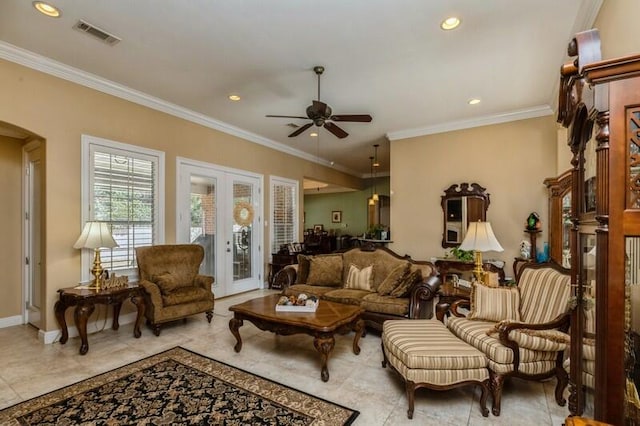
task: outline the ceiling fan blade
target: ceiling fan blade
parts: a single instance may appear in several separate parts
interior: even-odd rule
[[[305,131],[314,124],[311,122],[309,123],[308,123],[299,128],[292,133],[287,136],[289,137],[294,137],[299,135]]]
[[[291,118],[304,119],[308,119],[308,117],[297,116],[279,115],[266,115],[265,117],[285,118]]]
[[[344,130],[333,123],[331,122],[325,122],[324,127],[329,131],[335,135],[337,137],[341,139],[347,137],[348,133],[344,131]]]
[[[336,121],[341,122],[339,121],[348,122],[372,122],[372,117],[367,114],[350,114],[344,115],[334,115],[330,117],[330,120]]]

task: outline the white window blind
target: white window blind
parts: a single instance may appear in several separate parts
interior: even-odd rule
[[[164,155],[159,152],[89,137],[87,141],[88,162],[89,166],[87,191],[88,213],[85,220],[97,220],[109,223],[113,236],[120,247],[101,250],[102,266],[110,271],[115,271],[120,274],[133,275],[137,266],[135,256],[135,247],[157,244],[162,242],[163,228],[161,206],[163,187],[161,183]]]
[[[271,177],[271,198],[272,216],[271,221],[272,225],[271,230],[271,245],[272,253],[277,253],[281,245],[297,241],[298,229],[298,210],[297,206],[298,188],[298,182],[282,178]]]

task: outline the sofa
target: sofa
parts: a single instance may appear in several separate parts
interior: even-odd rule
[[[410,318],[430,319],[433,314],[433,300],[437,293],[440,284],[435,266],[429,261],[414,261],[407,255],[401,256],[384,247],[355,247],[340,253],[327,254],[311,256],[298,255],[298,265],[287,265],[275,275],[274,282],[283,289],[283,295],[296,296],[302,293],[324,300],[360,306],[366,310],[362,317],[366,327],[381,331],[384,320]]]
[[[202,246],[195,244],[178,244],[176,245],[160,245],[140,247],[136,248],[136,255],[139,273],[139,285],[143,287],[146,307],[145,314],[148,323],[157,337],[160,333],[161,325],[167,322],[183,319],[194,314],[205,313],[209,324],[212,320],[214,305],[214,295],[210,287],[214,281],[213,277],[199,274],[199,268],[204,256],[204,250]]]

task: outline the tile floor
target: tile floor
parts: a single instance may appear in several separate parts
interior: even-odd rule
[[[186,323],[179,321],[164,328],[158,338],[144,325],[140,339],[132,337],[133,324],[121,325],[120,330],[112,331],[107,323],[102,331],[89,335],[90,351],[84,356],[79,355],[79,338],[72,338],[64,345],[57,343],[45,345],[38,341],[36,331],[29,326],[17,326],[0,329],[0,409],[173,347],[180,346],[312,394],[360,411],[355,425],[561,425],[568,414],[567,408],[556,405],[553,395],[555,380],[539,383],[513,379],[507,382],[503,392],[501,416],[482,418],[478,404],[479,390],[466,388],[440,392],[423,389],[417,391],[413,421],[406,417],[407,403],[402,382],[393,371],[381,368],[380,337],[372,332],[360,341],[361,353],[357,356],[352,353],[352,335],[337,336],[335,348],[329,360],[330,380],[325,383],[320,380],[319,360],[311,338],[305,335],[281,336],[261,331],[246,321],[240,331],[244,345],[240,353],[233,352],[235,341],[227,326],[232,313],[227,310],[230,305],[271,292],[265,289],[253,292],[217,300],[212,324],[208,324],[204,315],[192,316]]]

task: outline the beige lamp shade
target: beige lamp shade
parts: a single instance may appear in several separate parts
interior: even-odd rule
[[[504,249],[497,240],[489,222],[483,222],[479,221],[470,223],[464,239],[462,243],[458,248],[462,250],[483,252],[492,251],[502,252]]]
[[[90,221],[85,224],[85,225],[81,234],[73,246],[75,249],[87,248],[91,249],[110,248],[118,247],[117,243],[114,239],[106,222]]]

